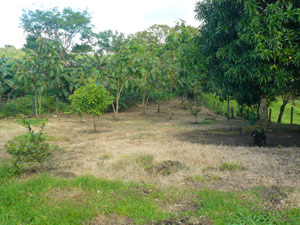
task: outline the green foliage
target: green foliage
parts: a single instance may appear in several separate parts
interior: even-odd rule
[[[202,36],[200,40],[202,52],[207,59],[206,66],[209,73],[208,82],[208,86],[212,87],[212,91],[218,93],[223,100],[232,95],[240,104],[245,104],[250,106],[259,104],[260,98],[270,99],[291,89],[294,94],[298,93],[299,81],[299,60],[294,60],[299,58],[299,40],[300,36],[298,31],[300,26],[298,14],[299,3],[296,1],[283,1],[275,0],[267,1],[245,0],[242,1],[238,0],[211,1],[207,0],[198,2],[196,8],[197,17],[202,23],[201,30]],[[265,122],[267,114],[263,113],[264,120]]]
[[[90,83],[85,86],[78,88],[69,98],[73,107],[77,109],[81,112],[85,112],[94,116],[98,116],[102,114],[112,102],[113,99],[102,85],[98,85],[94,82],[90,80]]]
[[[252,114],[251,112],[248,119],[249,125],[254,126],[256,124],[257,120],[257,118],[256,114],[252,112]]]
[[[31,126],[39,126],[47,123],[45,122],[48,122],[48,118],[33,118],[24,120],[26,119],[23,118],[21,118],[17,120],[18,123],[24,125],[24,126],[28,126],[28,122]]]
[[[191,102],[187,105],[189,105],[189,109],[191,114],[195,117],[195,123],[198,123],[198,115],[201,110],[201,106],[197,103],[193,102]]]
[[[0,48],[0,58],[4,57],[7,58],[14,59],[18,59],[22,58],[25,54],[25,52],[20,49],[18,49],[13,46],[9,45],[6,45],[2,48]]]
[[[34,11],[30,10],[23,10],[23,13],[21,17],[21,25],[27,34],[30,35],[33,40],[36,38],[46,37],[48,39],[54,41],[58,41],[63,44],[63,50],[65,51],[70,49],[74,44],[74,40],[77,38],[83,41],[89,40],[91,33],[92,26],[91,23],[91,19],[87,11],[75,11],[70,8],[64,8],[61,12],[56,8],[51,8],[53,9],[43,11],[38,9]],[[29,48],[37,46],[31,44],[27,38],[27,43],[25,47]]]
[[[27,165],[31,165],[35,163],[39,163],[41,168],[44,170],[43,163],[53,156],[54,151],[58,150],[55,146],[50,146],[46,141],[45,143],[45,138],[43,134],[43,130],[45,125],[43,122],[39,133],[35,133],[32,129],[29,122],[27,121],[27,125],[29,137],[21,138],[14,140],[8,142],[5,146],[6,152],[12,156],[12,160],[14,168],[14,172],[18,173]]]
[[[9,117],[14,116],[14,109],[16,104],[16,114],[22,114],[26,116],[32,116],[32,104],[34,97],[33,95],[27,95],[23,97],[16,98],[16,102],[12,100],[0,106],[0,113],[3,114],[3,117]],[[56,107],[55,98],[51,97],[43,96],[41,102],[41,114],[51,113],[55,111]],[[71,108],[70,107],[69,103],[64,102],[60,101],[59,106],[61,111],[67,111]]]

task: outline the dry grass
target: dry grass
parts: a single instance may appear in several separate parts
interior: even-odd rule
[[[188,110],[182,109],[179,100],[175,102],[173,121],[169,121],[167,106],[162,106],[162,113],[156,113],[156,106],[151,104],[146,115],[141,113],[142,109],[134,108],[120,114],[119,121],[114,121],[111,114],[105,114],[99,120],[97,125],[98,133],[93,133],[92,117],[84,116],[84,122],[80,122],[78,117],[68,117],[50,118],[46,126],[46,133],[51,136],[57,137],[59,141],[51,141],[66,149],[65,154],[56,157],[57,171],[71,172],[77,175],[90,174],[107,179],[117,179],[132,181],[155,183],[162,187],[175,186],[182,187],[195,186],[213,188],[219,190],[244,190],[256,186],[282,186],[295,188],[294,195],[299,197],[300,177],[300,148],[275,148],[241,147],[217,145],[208,145],[191,142],[178,137],[184,132],[204,131],[242,127],[247,127],[246,122],[239,120],[232,120],[228,122],[226,118],[212,114],[204,108],[199,116],[199,122],[207,118],[216,118],[216,122],[208,125],[200,124],[193,124],[194,118],[189,114]],[[176,161],[184,165],[184,168],[167,176],[153,176],[144,168],[153,164],[162,162],[167,160]],[[0,121],[0,135],[1,139],[0,148],[11,138],[25,132],[25,128],[10,121]],[[205,168],[218,168],[224,163],[239,164],[248,170],[230,171]],[[215,176],[219,178],[206,182],[191,182],[189,178],[197,176]],[[291,197],[286,200],[291,205],[300,206],[300,201]],[[149,165],[142,164],[139,159],[144,156],[150,156]],[[4,157],[2,152],[0,156]]]

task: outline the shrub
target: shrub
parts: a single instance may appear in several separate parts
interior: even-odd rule
[[[35,97],[32,95],[25,95],[27,96],[19,97],[15,100],[17,101],[10,101],[5,104],[1,105],[0,110],[0,116],[1,114],[3,118],[4,117],[14,116],[14,109],[16,104],[16,113],[18,114],[22,114],[28,116],[32,116],[32,99]],[[56,100],[54,96],[43,96],[42,99],[42,109],[41,113],[44,114],[54,112],[56,109]],[[60,111],[69,111],[70,109],[70,104],[60,101],[59,104]]]
[[[45,140],[43,133],[45,123],[42,123],[39,133],[35,133],[32,129],[29,122],[27,120],[26,122],[28,130],[28,137],[26,138],[17,139],[9,141],[5,146],[6,152],[12,156],[13,160],[12,160],[14,168],[14,172],[17,173],[21,171],[27,165],[31,165],[35,163],[39,163],[42,170],[44,169],[44,162],[51,158],[54,152],[59,149],[55,146],[50,146]]]
[[[201,110],[200,105],[195,103],[189,103],[189,106],[190,112],[195,118],[195,122],[197,125],[198,121],[198,114]]]
[[[103,113],[107,108],[113,101],[113,98],[109,95],[108,91],[104,88],[104,86],[100,84],[98,85],[92,80],[90,80],[88,84],[84,86],[77,89],[69,98],[71,101],[73,107],[79,112],[85,112],[93,116],[94,120],[94,131],[96,131],[96,122],[95,118]]]

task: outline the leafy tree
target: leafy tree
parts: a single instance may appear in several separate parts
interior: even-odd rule
[[[8,101],[9,100],[11,93],[12,95],[13,90],[17,89],[17,85],[14,78],[14,73],[13,68],[14,62],[10,60],[9,59],[9,58],[2,57],[1,59],[0,57],[0,101],[1,103],[1,99],[5,96],[7,96]]]
[[[280,113],[277,121],[280,122],[286,105],[289,101],[299,95],[300,74],[299,69],[300,65],[299,60],[300,62],[300,20],[299,16],[300,10],[300,2],[295,0],[286,0],[284,1],[274,0],[258,2],[258,1],[249,0],[244,4],[250,18],[250,31],[241,38],[254,45],[257,57],[265,63],[259,65],[259,71],[263,71],[265,75],[259,78],[264,82],[271,77],[276,85],[277,92],[282,96],[283,102],[280,109]]]
[[[133,53],[128,44],[124,44],[120,50],[114,54],[110,56],[107,60],[107,65],[101,71],[101,81],[104,82],[107,88],[112,95],[115,96],[115,100],[112,105],[114,113],[114,118],[117,119],[118,117],[119,109],[120,105],[119,105],[122,92],[129,87],[130,83],[133,79],[133,74],[137,71],[133,63],[133,59],[134,51]]]
[[[60,58],[56,46],[57,42],[44,39],[37,39],[37,48],[29,54],[24,57],[24,59],[17,64],[18,69],[17,71],[18,79],[23,82],[25,89],[32,90],[35,95],[35,108],[36,116],[41,115],[42,97],[43,92],[49,88],[52,83],[53,79],[55,80],[59,79],[59,75],[63,72],[63,62]]]
[[[101,84],[97,85],[96,82],[95,82],[91,80],[88,84],[84,86],[77,89],[69,98],[71,101],[72,106],[80,112],[85,112],[93,116],[94,122],[94,131],[96,131],[96,117],[97,117],[103,113],[111,103],[112,103],[113,99],[109,94],[105,88]]]
[[[260,101],[262,117],[262,126],[266,126],[268,120],[267,110],[270,100],[282,92],[282,87],[286,86],[290,76],[291,76],[287,71],[284,64],[280,65],[274,64],[277,60],[277,56],[280,55],[280,48],[284,47],[282,57],[287,59],[285,52],[294,53],[291,58],[297,58],[297,53],[291,45],[298,46],[299,37],[294,38],[295,33],[288,29],[290,22],[287,20],[294,20],[292,24],[297,23],[294,16],[297,10],[291,1],[279,1],[273,0],[267,1],[245,0],[239,0],[231,1],[227,0],[217,1],[207,1],[197,2],[196,8],[197,18],[202,22],[201,31],[202,35],[201,40],[202,51],[206,59],[206,64],[209,75],[209,83],[224,100],[229,96],[233,96],[239,99],[246,99],[242,96],[250,96],[249,103],[253,103],[256,99],[256,95],[260,96]],[[271,54],[270,50],[275,43],[274,50]]]
[[[3,57],[11,59],[22,59],[20,58],[24,57],[25,53],[23,50],[19,49],[18,49],[15,47],[11,45],[6,45],[2,48],[0,48],[0,58]]]
[[[23,13],[21,17],[21,25],[26,33],[29,35],[26,46],[29,47],[35,47],[30,40],[37,38],[45,38],[50,40],[54,40],[58,41],[62,44],[63,50],[61,53],[62,57],[68,49],[69,50],[74,46],[75,42],[79,39],[83,42],[87,42],[91,38],[92,32],[91,17],[87,11],[75,11],[70,8],[64,8],[61,12],[56,8],[51,8],[53,9],[43,11],[38,9],[34,11],[30,10],[23,10]]]
[[[108,30],[94,34],[96,41],[97,53],[101,55],[115,53],[119,51],[124,43],[125,43],[125,36],[123,33],[119,33],[118,31],[113,32],[112,30]]]

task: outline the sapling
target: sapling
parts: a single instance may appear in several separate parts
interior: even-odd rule
[[[94,80],[90,80],[88,84],[84,86],[77,89],[69,98],[71,101],[72,106],[80,113],[85,112],[93,116],[94,124],[94,131],[96,131],[96,117],[97,117],[102,114],[113,101],[113,99],[109,94],[107,90],[100,83],[98,86]],[[78,114],[81,115],[83,114]]]
[[[28,135],[23,138],[9,141],[5,146],[6,152],[12,156],[12,161],[14,168],[15,173],[21,172],[26,165],[31,165],[35,163],[40,163],[40,169],[44,171],[44,162],[48,160],[52,157],[54,152],[59,149],[55,146],[51,146],[45,141],[45,137],[43,134],[45,123],[42,123],[40,131],[36,133],[31,129],[30,122],[24,119],[24,123],[28,129]]]
[[[195,118],[195,122],[197,125],[198,121],[198,115],[201,110],[201,106],[199,104],[195,103],[189,103],[189,108],[191,113]]]

